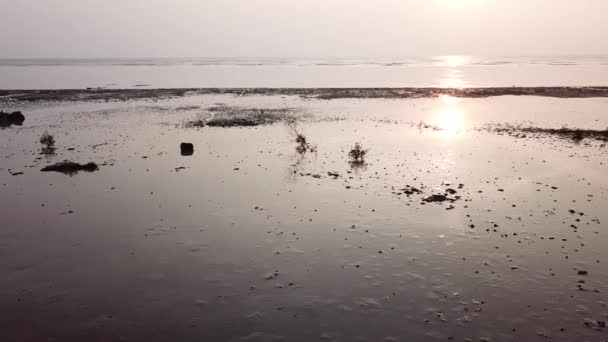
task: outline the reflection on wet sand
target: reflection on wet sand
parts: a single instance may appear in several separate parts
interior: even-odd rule
[[[459,105],[462,100],[448,96],[442,96],[441,99],[444,104],[437,114],[430,121],[431,124],[439,128],[443,136],[448,137],[453,137],[462,132],[465,127],[465,119],[462,110]]]

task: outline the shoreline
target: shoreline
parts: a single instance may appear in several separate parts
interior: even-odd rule
[[[402,88],[206,88],[108,89],[99,88],[89,89],[9,90],[0,90],[0,104],[19,102],[37,102],[50,101],[63,102],[86,101],[119,101],[172,98],[199,95],[234,95],[297,96],[328,100],[335,99],[351,99],[370,98],[393,99],[420,98],[433,98],[443,96],[449,96],[463,98],[485,98],[501,96],[531,96],[565,98],[599,98],[608,97],[608,86],[597,87],[589,86],[587,87],[501,87],[479,88],[439,88],[435,87],[425,88],[408,87]]]

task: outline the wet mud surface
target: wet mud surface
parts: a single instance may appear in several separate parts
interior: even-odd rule
[[[26,117],[24,125],[0,128],[0,329],[3,341],[601,341],[608,337],[608,257],[606,224],[608,220],[608,152],[600,138],[608,125],[606,98],[502,97],[478,98],[317,98],[298,95],[250,95],[212,93],[164,98],[91,101],[43,101],[41,97],[6,101],[0,108],[6,112],[21,111]],[[94,162],[98,170],[70,175],[39,171],[67,160],[79,163]],[[209,125],[218,118],[231,124]],[[570,132],[563,129],[583,132],[582,139]],[[50,144],[54,153],[40,152]]]

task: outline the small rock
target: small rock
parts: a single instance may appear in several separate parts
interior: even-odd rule
[[[423,199],[423,201],[428,202],[443,202],[448,200],[448,197],[444,195],[440,195],[437,194],[433,195]]]
[[[180,148],[182,157],[183,156],[190,156],[194,154],[194,145],[191,143],[181,143]]]

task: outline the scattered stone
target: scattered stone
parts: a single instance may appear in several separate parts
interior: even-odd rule
[[[191,143],[181,143],[180,148],[182,157],[183,156],[190,156],[194,154],[194,145]]]

